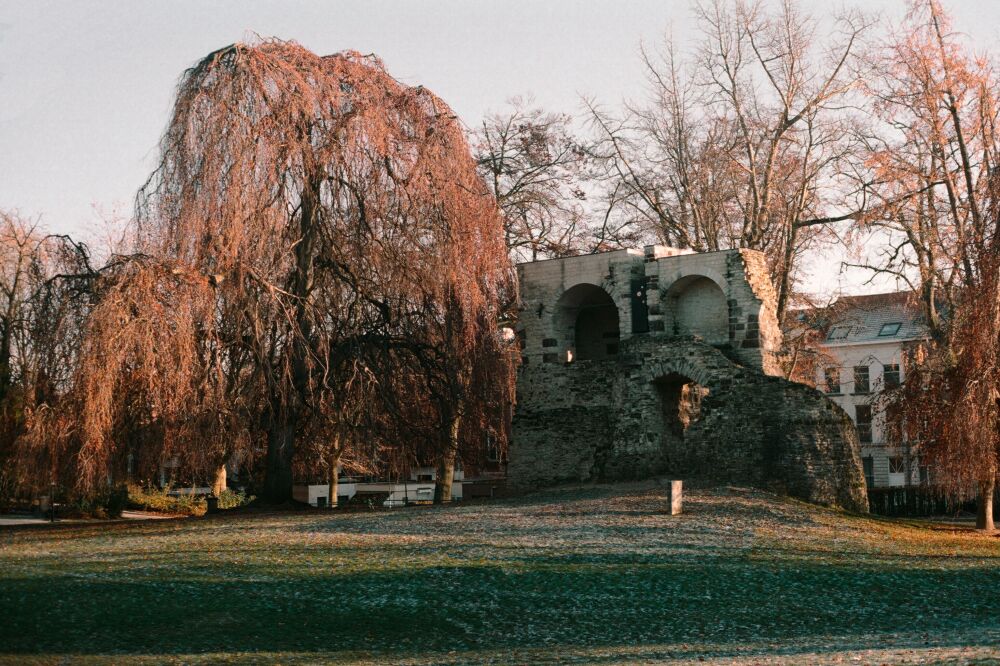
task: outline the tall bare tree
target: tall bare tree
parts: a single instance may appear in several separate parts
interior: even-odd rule
[[[958,35],[952,32],[949,18],[936,0],[914,0],[904,22],[872,50],[867,59],[874,67],[865,84],[876,123],[866,138],[868,155],[865,173],[871,203],[859,229],[875,238],[882,249],[860,265],[865,269],[903,281],[919,294],[928,325],[935,336],[945,335],[940,307],[953,308],[961,290],[978,282],[977,257],[983,257],[988,227],[984,214],[984,198],[989,174],[998,159],[997,92],[1000,81],[988,59],[974,57]]]
[[[704,251],[742,247],[761,250],[768,254],[777,291],[779,316],[784,312],[793,289],[798,258],[822,236],[827,225],[857,217],[860,205],[843,175],[853,172],[852,115],[845,111],[860,80],[852,63],[872,22],[857,12],[841,13],[822,37],[816,20],[787,0],[772,12],[761,2],[716,0],[696,7],[702,37],[693,58],[683,59],[669,39],[660,54],[642,53],[652,97],[645,104],[628,104],[620,117],[588,102],[597,139],[594,156],[603,163],[607,185],[606,214],[630,221],[657,242]]]
[[[585,217],[585,152],[573,132],[569,116],[547,112],[533,105],[529,99],[513,98],[508,110],[488,115],[473,135],[473,145],[480,171],[503,213],[505,238],[510,254],[515,260],[526,261],[575,254],[588,249],[590,243]]]
[[[991,196],[980,200],[986,205],[980,211],[985,224],[982,250],[974,247],[971,253],[977,269],[972,281],[957,293],[943,325],[943,334],[916,346],[909,358],[906,380],[899,389],[886,394],[884,408],[898,410],[903,419],[889,435],[896,442],[912,443],[924,462],[933,468],[935,481],[959,496],[978,494],[977,529],[994,530],[993,501],[1000,464],[1000,176],[994,175]]]
[[[932,338],[914,350],[907,366],[907,379],[899,390],[887,394],[884,407],[902,414],[902,427],[889,429],[892,441],[910,446],[934,469],[935,480],[961,496],[979,492],[978,528],[993,529],[992,501],[1000,457],[998,426],[1000,311],[997,272],[1000,268],[998,231],[1000,186],[995,170],[1000,158],[997,129],[999,79],[989,59],[976,56],[951,27],[950,19],[937,0],[912,0],[905,21],[868,54],[875,68],[866,85],[877,124],[869,137],[868,177],[872,203],[859,228],[882,242],[883,249],[861,265],[877,274],[889,275],[908,284],[920,300]]]

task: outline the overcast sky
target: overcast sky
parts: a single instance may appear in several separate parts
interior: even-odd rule
[[[50,230],[82,234],[102,215],[129,214],[135,192],[153,167],[157,141],[166,123],[175,85],[181,72],[209,51],[256,34],[296,40],[320,55],[348,49],[381,55],[391,73],[403,82],[426,85],[448,102],[467,124],[476,124],[486,111],[500,108],[510,96],[530,94],[547,109],[578,113],[582,94],[613,105],[623,97],[642,97],[643,81],[637,54],[640,39],[655,45],[670,26],[681,43],[693,30],[689,0],[525,1],[289,1],[126,0],[95,2],[82,1],[0,0],[0,208],[14,208],[27,215],[41,215]],[[980,48],[1000,43],[1000,0],[945,0],[960,29]],[[860,6],[898,17],[903,0],[865,0]],[[831,3],[815,2],[818,9]]]

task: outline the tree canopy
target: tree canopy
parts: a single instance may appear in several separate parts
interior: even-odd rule
[[[462,129],[449,107],[424,87],[407,87],[391,77],[377,58],[350,52],[321,57],[292,42],[272,41],[227,46],[206,56],[182,76],[157,168],[137,198],[138,243],[134,253],[100,278],[67,407],[38,419],[36,445],[60,440],[71,453],[81,485],[91,485],[140,449],[184,458],[200,470],[215,467],[234,452],[253,456],[266,441],[267,495],[275,501],[290,498],[295,448],[350,445],[351,414],[370,414],[364,445],[401,445],[424,432],[429,445],[455,449],[454,425],[428,404],[442,379],[440,353],[445,348],[451,365],[477,368],[460,382],[464,401],[501,406],[510,399],[511,363],[497,329],[498,306],[514,289],[497,206],[479,177]],[[502,409],[473,409],[483,418],[475,425],[502,432]]]

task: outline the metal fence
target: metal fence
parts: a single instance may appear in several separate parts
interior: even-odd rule
[[[877,515],[893,517],[914,517],[951,516],[964,512],[975,513],[977,509],[977,499],[960,501],[940,487],[931,485],[873,488],[868,488],[869,508],[870,512]],[[1000,488],[994,495],[994,518],[1000,521]]]

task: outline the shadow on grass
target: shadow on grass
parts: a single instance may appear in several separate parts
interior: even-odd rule
[[[1000,619],[1000,570],[990,567],[949,570],[812,565],[799,562],[752,562],[739,558],[672,557],[655,560],[589,554],[585,557],[543,557],[479,565],[462,564],[335,575],[320,557],[283,571],[265,570],[260,563],[209,572],[198,566],[198,575],[163,581],[130,566],[117,581],[109,572],[81,571],[55,576],[4,578],[0,590],[0,651],[9,654],[159,654],[312,652],[373,653],[399,656],[453,651],[481,652],[587,646],[634,648],[646,645],[689,645],[693,655],[701,644],[731,645],[792,642],[833,635],[866,646],[875,634],[908,633],[941,637],[958,630],[996,637]]]

